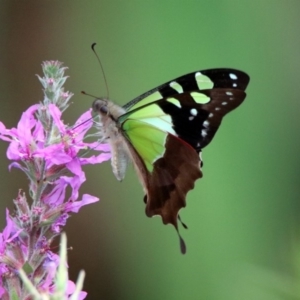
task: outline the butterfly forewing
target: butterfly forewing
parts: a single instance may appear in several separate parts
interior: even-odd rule
[[[244,91],[240,90],[215,88],[217,89],[205,90],[196,92],[173,95],[172,100],[176,99],[180,103],[180,107],[168,98],[155,102],[163,111],[168,116],[170,116],[172,125],[170,133],[174,133],[180,138],[187,142],[199,152],[203,148],[209,144],[217,130],[224,116],[242,103],[246,95]],[[144,110],[148,110],[146,106]]]
[[[167,82],[137,97],[125,105],[124,108],[128,111],[160,99],[172,96],[176,93],[180,93],[201,90],[219,88],[225,88],[234,89],[245,90],[249,82],[249,76],[245,73],[241,71],[233,69],[228,69],[224,68],[222,69],[211,69],[193,72],[177,78],[173,80]]]
[[[223,117],[242,103],[246,95],[244,91],[249,81],[249,76],[241,71],[230,69],[211,69],[209,70],[199,71],[185,75],[159,86],[136,98],[123,107],[128,111],[120,117],[119,122],[121,123],[128,118],[142,120],[147,123],[158,127],[163,130],[175,135],[186,141],[199,152],[203,148],[211,141],[217,130]]]

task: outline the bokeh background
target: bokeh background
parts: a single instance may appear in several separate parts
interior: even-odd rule
[[[66,88],[75,94],[72,105],[63,118],[71,124],[90,107],[93,99],[80,94],[81,89],[100,97],[107,94],[99,65],[89,46],[95,41],[108,81],[110,98],[123,105],[136,96],[168,80],[192,71],[218,67],[231,67],[246,71],[251,78],[245,103],[225,119],[213,142],[204,151],[204,176],[188,196],[187,206],[180,214],[190,229],[181,231],[188,246],[187,255],[180,254],[175,230],[170,226],[163,226],[160,218],[149,219],[145,216],[142,189],[131,167],[122,184],[113,177],[109,163],[85,168],[88,176],[81,192],[100,196],[100,202],[85,208],[70,219],[66,228],[68,244],[74,248],[69,253],[70,276],[74,281],[80,269],[85,269],[87,273],[84,289],[89,293],[88,299],[174,299],[216,299],[299,299],[300,274],[299,173],[299,139],[300,1],[296,0],[150,1],[107,1],[92,0],[88,1],[0,1],[0,118],[9,128],[16,125],[23,110],[43,99],[42,88],[35,74],[42,74],[40,63],[45,60],[59,60],[69,67]],[[5,226],[5,206],[13,210],[12,200],[17,194],[19,188],[26,190],[27,180],[19,170],[7,171],[8,161],[5,156],[7,144],[0,142],[1,197],[0,206],[0,229]]]

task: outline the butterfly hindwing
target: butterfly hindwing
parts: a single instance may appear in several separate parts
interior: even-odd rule
[[[130,149],[137,172],[144,188],[145,194],[144,201],[146,205],[146,214],[149,218],[155,215],[160,215],[164,224],[172,224],[176,229],[179,235],[177,224],[178,213],[181,208],[186,206],[186,195],[188,191],[194,188],[194,182],[202,176],[201,167],[201,161],[199,155],[189,144],[175,136],[159,129],[156,127],[142,121],[128,119],[123,123],[122,127],[130,145]],[[181,251],[185,253],[185,244],[179,234],[180,239]]]

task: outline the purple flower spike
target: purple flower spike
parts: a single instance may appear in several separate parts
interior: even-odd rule
[[[58,275],[62,258],[51,251],[51,244],[55,236],[59,234],[66,223],[71,213],[78,213],[83,206],[97,202],[99,198],[86,194],[80,196],[80,187],[86,179],[82,166],[89,164],[101,163],[110,159],[110,149],[108,145],[95,142],[87,142],[86,137],[93,124],[91,109],[80,115],[74,126],[67,126],[62,119],[62,114],[69,105],[69,101],[73,94],[64,91],[63,86],[67,78],[64,74],[66,69],[60,62],[54,61],[43,62],[44,78],[38,77],[44,89],[44,99],[42,103],[33,105],[24,112],[16,128],[7,129],[4,124],[0,121],[0,139],[9,143],[7,156],[10,161],[9,169],[16,167],[25,173],[29,180],[29,189],[30,201],[28,201],[24,192],[20,191],[14,202],[16,209],[13,217],[6,210],[6,226],[0,235],[0,299],[7,299],[16,298],[32,300],[33,296],[42,293],[49,295],[50,299],[60,289],[56,285],[57,278],[64,283],[59,283],[60,287],[65,285],[64,298],[58,299],[67,299],[71,298],[80,300],[86,297],[86,292],[78,292],[78,288],[65,276],[63,272]],[[66,193],[67,187],[71,192],[66,200]],[[73,298],[75,293],[78,298]]]

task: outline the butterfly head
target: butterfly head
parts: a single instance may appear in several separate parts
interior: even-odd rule
[[[109,112],[108,107],[108,101],[104,99],[95,99],[92,105],[93,111],[97,112],[102,115],[108,115]]]
[[[98,113],[100,116],[102,120],[108,118],[113,119],[111,120],[116,121],[120,116],[126,112],[126,110],[120,106],[117,105],[110,101],[106,99],[100,98],[96,99],[95,99],[92,105],[92,107],[93,111]]]

